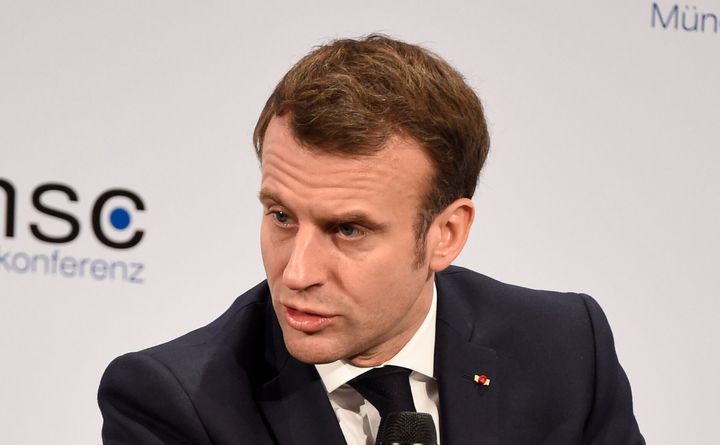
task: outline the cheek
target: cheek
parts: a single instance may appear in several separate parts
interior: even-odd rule
[[[338,265],[337,274],[343,288],[343,293],[352,297],[354,306],[361,308],[356,311],[356,315],[361,315],[365,318],[387,318],[389,310],[407,305],[406,296],[412,293],[412,287],[417,281],[414,276],[410,261],[402,253],[392,254],[381,258],[371,257],[361,263],[353,262],[342,262]]]
[[[261,254],[262,258],[266,271],[269,269],[270,257],[269,255],[271,251],[270,243],[268,237],[267,233],[264,222],[261,226],[260,235],[260,240]]]
[[[393,239],[389,238],[378,244],[374,250],[360,261],[348,265],[348,273],[354,266],[361,280],[378,280],[391,283],[399,281],[405,281],[415,270],[415,241],[414,237],[406,236]]]
[[[284,253],[281,243],[277,242],[272,236],[272,229],[266,227],[266,223],[262,223],[260,233],[261,254],[266,274],[268,279],[272,280],[278,273],[282,273],[284,265],[283,261]]]

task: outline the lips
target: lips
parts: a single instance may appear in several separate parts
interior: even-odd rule
[[[289,306],[283,306],[284,310],[285,320],[291,328],[307,333],[312,333],[317,332],[324,328],[331,321],[334,316],[303,311]]]

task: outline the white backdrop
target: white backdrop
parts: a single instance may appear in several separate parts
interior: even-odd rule
[[[458,263],[505,281],[532,287],[589,292],[600,301],[614,329],[618,352],[633,386],[637,419],[650,444],[707,443],[716,435],[719,362],[714,349],[719,342],[717,274],[720,247],[719,166],[720,34],[710,15],[720,16],[720,1],[698,0],[691,5],[645,1],[441,1],[285,2],[105,1],[0,1],[0,177],[15,189],[14,235],[7,236],[7,193],[0,189],[0,440],[4,444],[99,444],[101,418],[94,399],[101,374],[112,357],[168,340],[214,319],[243,291],[263,278],[257,229],[261,210],[256,198],[259,172],[251,145],[251,131],[263,103],[282,74],[311,47],[332,38],[382,32],[434,49],[462,71],[484,101],[492,135],[492,150],[476,196],[478,218],[469,244]],[[109,189],[126,189],[139,196],[146,210],[119,196],[102,208],[101,230],[110,240],[123,241],[138,229],[145,233],[140,243],[129,250],[106,247],[93,232],[90,213],[100,194]],[[34,222],[46,236],[68,235],[71,223],[46,215],[32,206],[33,193],[45,184],[61,184],[76,192],[47,191],[39,204],[63,211],[77,221],[79,233],[74,241],[58,244],[38,240],[29,229]],[[117,216],[130,215],[129,226],[121,231],[107,222],[111,211],[119,208]],[[705,13],[704,28],[692,24]]]

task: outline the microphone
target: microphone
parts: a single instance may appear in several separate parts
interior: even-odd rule
[[[422,413],[405,411],[388,413],[386,417],[382,423],[384,424],[378,435],[378,445],[437,445],[437,439],[435,425],[432,416],[427,413]]]

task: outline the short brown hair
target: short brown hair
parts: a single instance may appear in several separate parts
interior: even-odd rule
[[[296,63],[280,81],[266,103],[254,130],[254,143],[258,158],[262,158],[263,139],[269,123],[274,116],[289,115],[289,124],[297,140],[310,149],[359,156],[372,154],[382,149],[389,138],[396,135],[409,136],[423,147],[435,168],[434,176],[429,179],[429,184],[416,226],[417,236],[422,250],[426,232],[435,216],[459,197],[473,197],[480,170],[489,151],[489,138],[481,101],[459,73],[440,57],[426,49],[377,34],[359,39],[343,39],[318,47]]]

